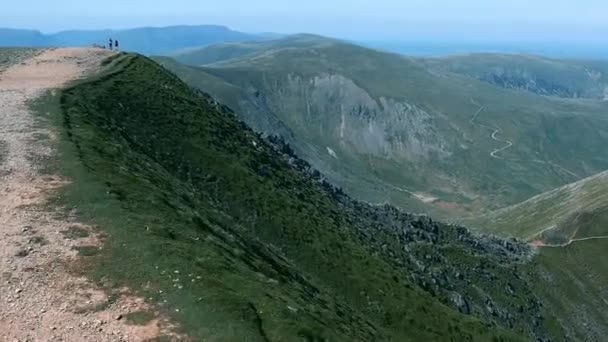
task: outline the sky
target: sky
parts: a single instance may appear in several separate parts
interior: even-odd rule
[[[0,27],[28,28],[51,32],[69,29],[127,28],[142,26],[164,26],[180,24],[221,24],[245,32],[314,33],[348,39],[375,41],[417,40],[478,41],[568,41],[572,42],[591,41],[595,42],[608,41],[608,0],[307,0],[303,1],[285,0],[168,0],[4,0],[0,14]]]

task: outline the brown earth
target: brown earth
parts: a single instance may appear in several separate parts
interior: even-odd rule
[[[112,52],[99,49],[54,49],[43,51],[37,55],[0,73],[0,341],[141,341],[153,339],[161,335],[172,336],[174,340],[182,339],[170,332],[171,325],[164,319],[158,318],[144,326],[129,326],[123,317],[129,313],[152,309],[140,298],[132,295],[124,288],[116,300],[110,300],[105,292],[86,279],[70,271],[73,266],[79,263],[79,256],[73,247],[84,246],[102,248],[92,228],[76,223],[74,218],[62,218],[44,205],[56,189],[67,183],[58,175],[43,175],[36,160],[43,160],[55,153],[49,146],[35,137],[42,135],[55,139],[53,130],[36,124],[33,113],[28,109],[27,103],[49,91],[60,88],[69,82],[96,71],[101,61]],[[67,239],[63,233],[74,228],[91,233],[87,238]]]

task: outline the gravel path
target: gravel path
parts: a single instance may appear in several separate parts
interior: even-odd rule
[[[0,341],[141,341],[160,336],[169,326],[165,320],[155,320],[144,326],[128,326],[123,318],[127,313],[148,309],[142,299],[129,295],[128,289],[123,289],[117,301],[109,302],[106,294],[87,280],[74,275],[69,269],[78,263],[78,256],[74,249],[77,245],[101,248],[93,231],[69,218],[62,219],[42,206],[57,188],[66,183],[57,175],[42,175],[33,161],[53,154],[53,150],[35,138],[40,134],[54,138],[51,129],[38,126],[27,106],[28,101],[95,70],[103,58],[109,55],[109,51],[94,49],[54,49],[45,51],[0,73]],[[75,240],[66,239],[62,233],[70,229],[90,232],[89,237]]]

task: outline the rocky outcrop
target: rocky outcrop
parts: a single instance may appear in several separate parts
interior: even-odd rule
[[[506,328],[526,331],[528,335],[540,340],[547,340],[541,302],[531,290],[532,286],[530,277],[522,270],[537,252],[528,245],[515,239],[502,239],[492,236],[475,234],[464,227],[444,224],[425,216],[408,214],[390,205],[375,206],[353,200],[340,189],[333,186],[306,162],[298,158],[280,137],[268,137],[269,141],[294,168],[316,182],[338,202],[344,215],[335,219],[341,220],[345,229],[355,229],[357,235],[368,248],[400,268],[406,278],[447,305],[462,313],[473,315],[491,324],[497,324]]]
[[[253,87],[249,91],[258,104],[260,110],[268,110],[283,121],[293,130],[304,131],[307,136],[317,136],[332,140],[327,143],[362,155],[369,154],[380,157],[399,160],[424,160],[432,158],[444,158],[451,155],[451,148],[435,128],[434,118],[423,109],[409,103],[384,97],[376,99],[352,80],[340,75],[320,75],[309,78],[291,74],[284,80],[276,80],[276,84],[268,81],[263,94]]]
[[[577,98],[587,96],[582,91],[571,86],[550,81],[543,78],[540,78],[528,72],[519,70],[509,70],[499,69],[494,73],[490,73],[480,76],[480,79],[490,83],[504,88],[522,90],[541,95],[561,97],[564,98]]]

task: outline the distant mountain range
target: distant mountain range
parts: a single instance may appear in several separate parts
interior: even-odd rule
[[[608,63],[551,59],[518,55],[479,54],[438,58],[412,58],[370,49],[339,40],[311,35],[296,35],[274,40],[216,44],[200,49],[188,50],[168,58],[156,59],[191,85],[209,93],[232,108],[249,125],[259,131],[283,136],[298,153],[350,194],[373,203],[393,203],[411,211],[450,216],[499,208],[525,200],[535,195],[608,169],[608,158],[603,152],[608,144],[608,125],[605,114],[608,110]]]
[[[199,26],[175,26],[158,28],[148,27],[120,30],[79,30],[67,31],[51,34],[44,34],[38,31],[32,30],[0,29],[0,46],[11,47],[67,47],[90,46],[94,44],[103,45],[107,44],[110,38],[119,40],[121,49],[148,55],[152,54],[162,55],[183,49],[205,46],[211,44],[223,42],[250,41],[264,39],[270,34],[257,35],[234,31],[224,26],[208,25]]]
[[[474,53],[486,53],[490,52],[500,54],[530,54],[554,57],[559,58],[608,59],[608,45],[597,42],[566,42],[562,41],[554,42],[504,42],[498,41],[482,42],[455,40],[448,40],[444,41],[436,40],[402,41],[397,40],[389,41],[377,41],[361,41],[359,43],[365,46],[376,49],[414,56],[441,56]]]
[[[197,48],[218,43],[279,39],[288,35],[271,32],[249,33],[236,31],[222,25],[180,25],[164,27],[144,27],[116,30],[68,30],[51,34],[45,34],[37,30],[0,28],[0,47],[8,47],[89,46],[93,44],[107,44],[109,38],[114,37],[123,43],[123,49],[148,55],[162,55],[173,54],[182,49]],[[371,48],[411,56],[441,56],[470,53],[482,53],[491,52],[503,54],[534,54],[562,58],[608,59],[608,48],[605,44],[587,43],[573,43],[561,42],[557,43],[503,42],[481,42],[425,40],[413,41],[388,40],[361,41],[355,39],[351,42]]]
[[[412,58],[365,48],[347,42],[311,35],[297,35],[271,41],[218,44],[157,60],[193,86],[211,94],[234,109],[237,115],[255,129],[266,134],[283,136],[299,154],[348,193],[371,203],[393,203],[409,211],[423,211],[446,217],[471,212],[476,215],[460,221],[485,233],[516,237],[534,245],[535,257],[516,267],[538,277],[530,288],[541,302],[545,317],[558,316],[558,324],[549,323],[556,341],[601,341],[608,331],[605,284],[608,280],[608,268],[603,260],[608,240],[608,172],[608,157],[605,152],[608,145],[608,61],[560,60],[534,56],[506,54],[471,54],[438,58]],[[511,291],[508,285],[495,287],[492,291],[510,293],[516,298],[526,291]],[[502,316],[488,300],[487,313]],[[507,271],[495,269],[489,278]],[[429,250],[427,256],[432,259],[437,250]],[[491,208],[505,208],[478,215]],[[458,260],[460,256],[450,255],[449,260]]]

